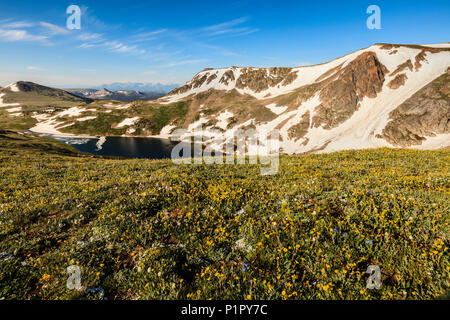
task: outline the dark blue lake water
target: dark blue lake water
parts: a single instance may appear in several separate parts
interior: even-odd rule
[[[112,156],[117,156],[131,158],[164,159],[171,158],[171,154],[173,147],[179,143],[165,139],[140,137],[107,137],[93,138],[65,137],[46,135],[47,136],[58,140],[68,144],[80,151],[97,155]],[[188,147],[189,143],[181,143]],[[186,156],[181,153],[182,157]]]

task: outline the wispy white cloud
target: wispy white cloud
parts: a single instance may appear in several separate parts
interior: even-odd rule
[[[184,43],[186,47],[198,48],[210,50],[212,54],[218,54],[224,56],[239,56],[239,54],[229,49],[229,48],[213,44],[213,41],[222,38],[242,36],[257,32],[260,30],[242,25],[250,19],[247,17],[242,17],[240,18],[212,25],[189,30],[177,31],[170,30],[167,32],[167,36],[175,41]]]
[[[0,24],[3,29],[15,29],[28,28],[34,26],[34,24],[30,22],[24,21],[11,21],[11,19],[7,19],[3,20],[0,20]]]
[[[41,69],[35,66],[27,66],[26,69],[32,71],[40,70]]]
[[[34,23],[26,21],[15,21],[12,19],[4,19],[0,21],[0,41],[16,42],[23,41],[39,42],[49,44],[47,36],[30,33],[30,32],[26,29],[36,25]]]
[[[76,47],[78,48],[82,48],[80,49],[86,48],[90,48],[95,46],[94,44],[88,43],[83,43],[80,45]]]
[[[209,59],[192,59],[190,60],[186,60],[175,62],[170,63],[165,66],[169,67],[172,67],[191,64],[196,64],[209,61]]]
[[[107,47],[110,50],[116,52],[123,53],[140,54],[144,54],[146,51],[143,49],[139,49],[136,45],[130,46],[115,40],[113,41],[108,41],[103,43],[103,46]]]
[[[210,37],[219,36],[241,36],[251,34],[259,31],[259,29],[242,26],[240,26],[250,19],[247,17],[243,17],[236,19],[203,28],[201,31],[205,33],[206,36],[212,36]]]
[[[159,34],[160,35],[167,32],[169,30],[165,28],[164,29],[154,30],[156,31],[144,32],[138,33],[130,37],[129,41],[133,43],[141,42],[145,42],[154,40],[159,38]]]
[[[194,31],[190,30],[192,31],[171,32],[171,36],[173,40],[179,42],[184,43],[184,47],[201,48],[205,49],[210,50],[215,53],[226,56],[237,56],[238,54],[226,48],[220,46],[209,44],[206,39],[199,39],[198,30]]]
[[[82,49],[97,47],[102,47],[112,52],[123,53],[135,54],[140,55],[146,53],[146,50],[140,48],[136,45],[131,45],[121,42],[117,40],[104,40],[103,34],[93,33],[86,33],[79,35],[77,39],[86,41],[76,47]]]
[[[229,21],[213,25],[202,28],[207,31],[215,31],[220,30],[227,29],[234,26],[239,25],[248,21],[248,17],[243,17]]]
[[[84,33],[78,36],[79,41],[80,40],[85,41],[98,41],[102,39],[102,34],[96,33]]]
[[[47,39],[49,37],[45,36],[30,34],[28,31],[24,30],[17,30],[13,29],[9,30],[0,29],[0,40],[15,42],[16,41],[29,41],[33,42],[34,41],[44,43],[48,43]]]
[[[40,25],[41,26],[50,31],[51,34],[56,35],[65,35],[70,33],[70,31],[65,28],[58,26],[41,20]]]

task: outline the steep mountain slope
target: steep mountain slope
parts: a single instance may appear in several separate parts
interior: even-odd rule
[[[390,113],[389,117],[390,121],[383,130],[381,137],[385,138],[389,142],[393,144],[402,146],[419,145],[429,137],[438,137],[438,139],[432,139],[437,143],[440,137],[446,139],[445,133],[449,133],[450,119],[450,67],[447,72],[420,90]]]
[[[288,153],[301,153],[315,151],[329,151],[389,146],[394,147],[413,146],[423,148],[444,147],[450,145],[449,117],[450,103],[448,96],[449,85],[447,73],[450,66],[450,44],[430,46],[378,44],[320,65],[295,68],[244,68],[206,69],[199,73],[189,82],[158,100],[162,104],[188,100],[197,120],[193,125],[185,124],[185,128],[192,129],[203,123],[203,134],[212,135],[207,132],[216,127],[225,131],[221,138],[228,139],[236,129],[250,126],[256,129],[280,130],[282,151]],[[406,117],[411,112],[415,113],[414,117]]]

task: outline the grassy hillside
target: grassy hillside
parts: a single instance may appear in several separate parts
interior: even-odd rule
[[[76,122],[72,125],[60,130],[66,133],[98,135],[122,135],[126,133],[127,127],[123,128],[115,128],[113,127],[126,118],[139,117],[139,121],[133,126],[136,131],[130,135],[139,136],[154,135],[159,134],[163,127],[171,123],[182,125],[188,111],[189,106],[189,102],[180,102],[162,106],[154,103],[141,101],[137,101],[130,104],[129,108],[124,109],[106,110],[111,112],[105,114],[104,102],[95,102],[89,105],[90,110],[96,109],[98,112],[87,112],[82,115],[87,116],[93,115],[98,117],[94,119],[80,122]],[[65,119],[68,123],[72,123],[71,119]],[[113,103],[113,101],[108,102]]]
[[[97,299],[99,290],[86,290],[101,287],[108,299],[326,299],[433,299],[448,292],[450,271],[448,248],[450,201],[450,151],[375,150],[342,152],[324,155],[284,156],[281,160],[279,174],[261,177],[259,165],[175,165],[168,161],[132,160],[108,160],[67,153],[59,142],[47,149],[49,141],[12,134],[1,134],[0,140],[0,298],[72,299],[77,298]],[[74,263],[81,267],[82,291],[73,291],[66,289],[66,268]],[[374,264],[381,268],[382,285],[380,290],[366,290],[367,267]]]
[[[2,129],[17,130],[25,130],[30,128],[34,126],[37,122],[37,121],[28,114],[21,116],[11,116],[9,112],[4,109],[0,109],[0,128]]]
[[[79,105],[83,105],[92,101],[91,99],[81,98],[66,91],[59,89],[42,86],[31,82],[20,81],[16,83],[16,85],[20,91],[12,91],[7,89],[1,90],[5,95],[2,100],[6,103],[20,103],[20,105],[30,107],[71,107]]]
[[[19,156],[25,154],[33,155],[35,157],[42,156],[40,155],[54,154],[76,156],[82,156],[84,155],[74,148],[57,140],[45,137],[40,137],[30,134],[19,134],[15,132],[7,130],[0,130],[0,148],[5,157],[8,156]]]

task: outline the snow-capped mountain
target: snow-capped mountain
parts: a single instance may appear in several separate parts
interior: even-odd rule
[[[202,124],[203,135],[212,136],[207,132],[217,128],[222,131],[221,139],[228,140],[238,128],[249,128],[270,130],[279,129],[281,151],[287,153],[326,152],[339,150],[381,147],[410,147],[430,149],[450,146],[450,43],[431,45],[405,45],[377,44],[323,64],[313,66],[292,68],[250,68],[234,67],[219,69],[206,69],[200,72],[190,81],[157,101],[163,104],[170,104],[189,100],[191,111],[197,113],[194,121],[184,124],[185,129],[192,130]],[[206,143],[214,144],[213,138]]]
[[[134,90],[123,90],[111,91],[105,88],[100,90],[94,89],[68,89],[68,91],[78,96],[95,100],[115,100],[125,102],[129,102],[137,100],[153,100],[164,96],[164,93],[150,92],[142,92]]]

